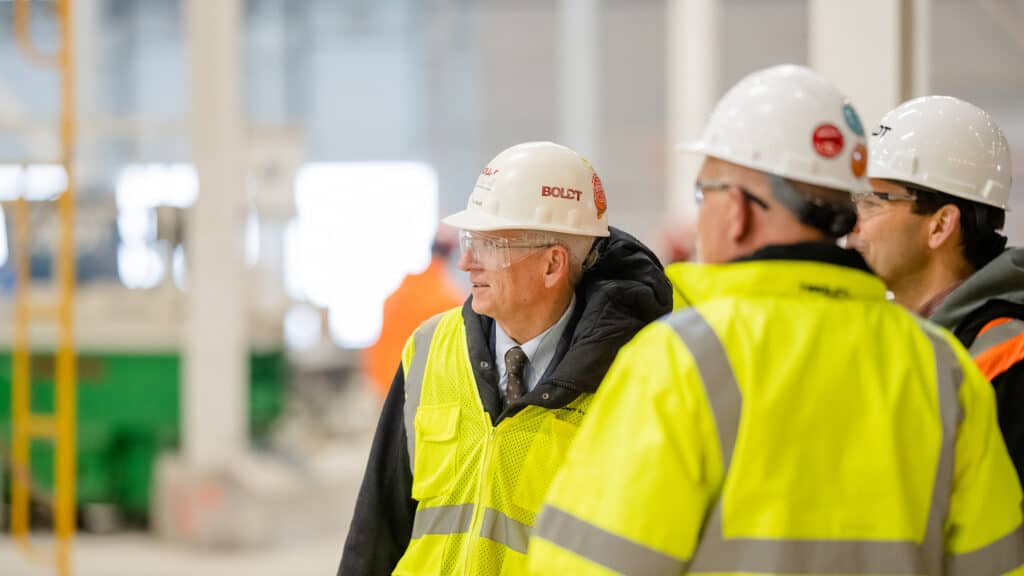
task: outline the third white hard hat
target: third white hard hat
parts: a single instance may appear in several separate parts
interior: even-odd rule
[[[514,230],[534,230],[600,237],[608,236],[607,205],[602,183],[596,172],[586,159],[571,149],[551,142],[528,142],[511,147],[498,154],[482,171],[470,196],[466,209],[445,218],[443,222],[456,228],[473,231]]]
[[[794,180],[852,192],[868,190],[865,175],[868,155],[863,127],[856,111],[842,93],[822,76],[803,66],[779,65],[750,74],[730,89],[717,104],[698,142],[683,144],[680,148]]]
[[[1007,208],[1011,184],[1011,156],[1006,137],[988,113],[970,103],[950,96],[927,96],[905,102],[884,116],[871,138],[871,157],[868,170],[869,177],[901,181],[936,190],[957,197],[1003,209]]]

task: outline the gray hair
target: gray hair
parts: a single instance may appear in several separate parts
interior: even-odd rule
[[[596,262],[598,256],[597,251],[593,249],[596,238],[591,236],[578,235],[565,233],[529,230],[520,230],[516,236],[516,240],[534,245],[560,246],[566,249],[569,257],[568,264],[570,286],[575,287],[581,279],[584,272]]]
[[[548,234],[554,244],[562,246],[569,252],[569,275],[570,285],[575,287],[581,279],[583,274],[596,260],[596,251],[592,251],[596,239],[591,236],[587,236],[550,232]]]

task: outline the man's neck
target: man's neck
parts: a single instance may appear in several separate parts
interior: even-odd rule
[[[902,279],[898,285],[890,286],[897,302],[912,311],[922,315],[929,315],[938,304],[937,300],[943,298],[971,275],[972,271],[968,265],[962,262],[951,265],[935,260],[917,273]]]
[[[504,332],[518,344],[522,344],[531,340],[545,331],[558,322],[572,301],[573,292],[570,290],[551,298],[539,300],[531,307],[518,310],[513,318],[495,319]]]

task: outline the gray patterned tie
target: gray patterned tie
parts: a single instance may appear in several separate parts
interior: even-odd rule
[[[508,403],[517,400],[525,394],[526,390],[524,379],[524,374],[528,359],[524,351],[520,347],[516,346],[509,349],[505,354],[505,361],[507,376],[507,384],[506,399]]]

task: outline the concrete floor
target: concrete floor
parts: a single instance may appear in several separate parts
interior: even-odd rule
[[[236,552],[208,550],[162,541],[142,532],[112,535],[81,535],[75,540],[73,576],[236,576],[331,575],[336,573],[345,534],[326,535],[313,541],[277,545],[271,549]],[[29,560],[7,534],[0,538],[0,576],[54,576],[54,568],[36,564]],[[40,538],[36,543],[45,547],[49,542]]]

